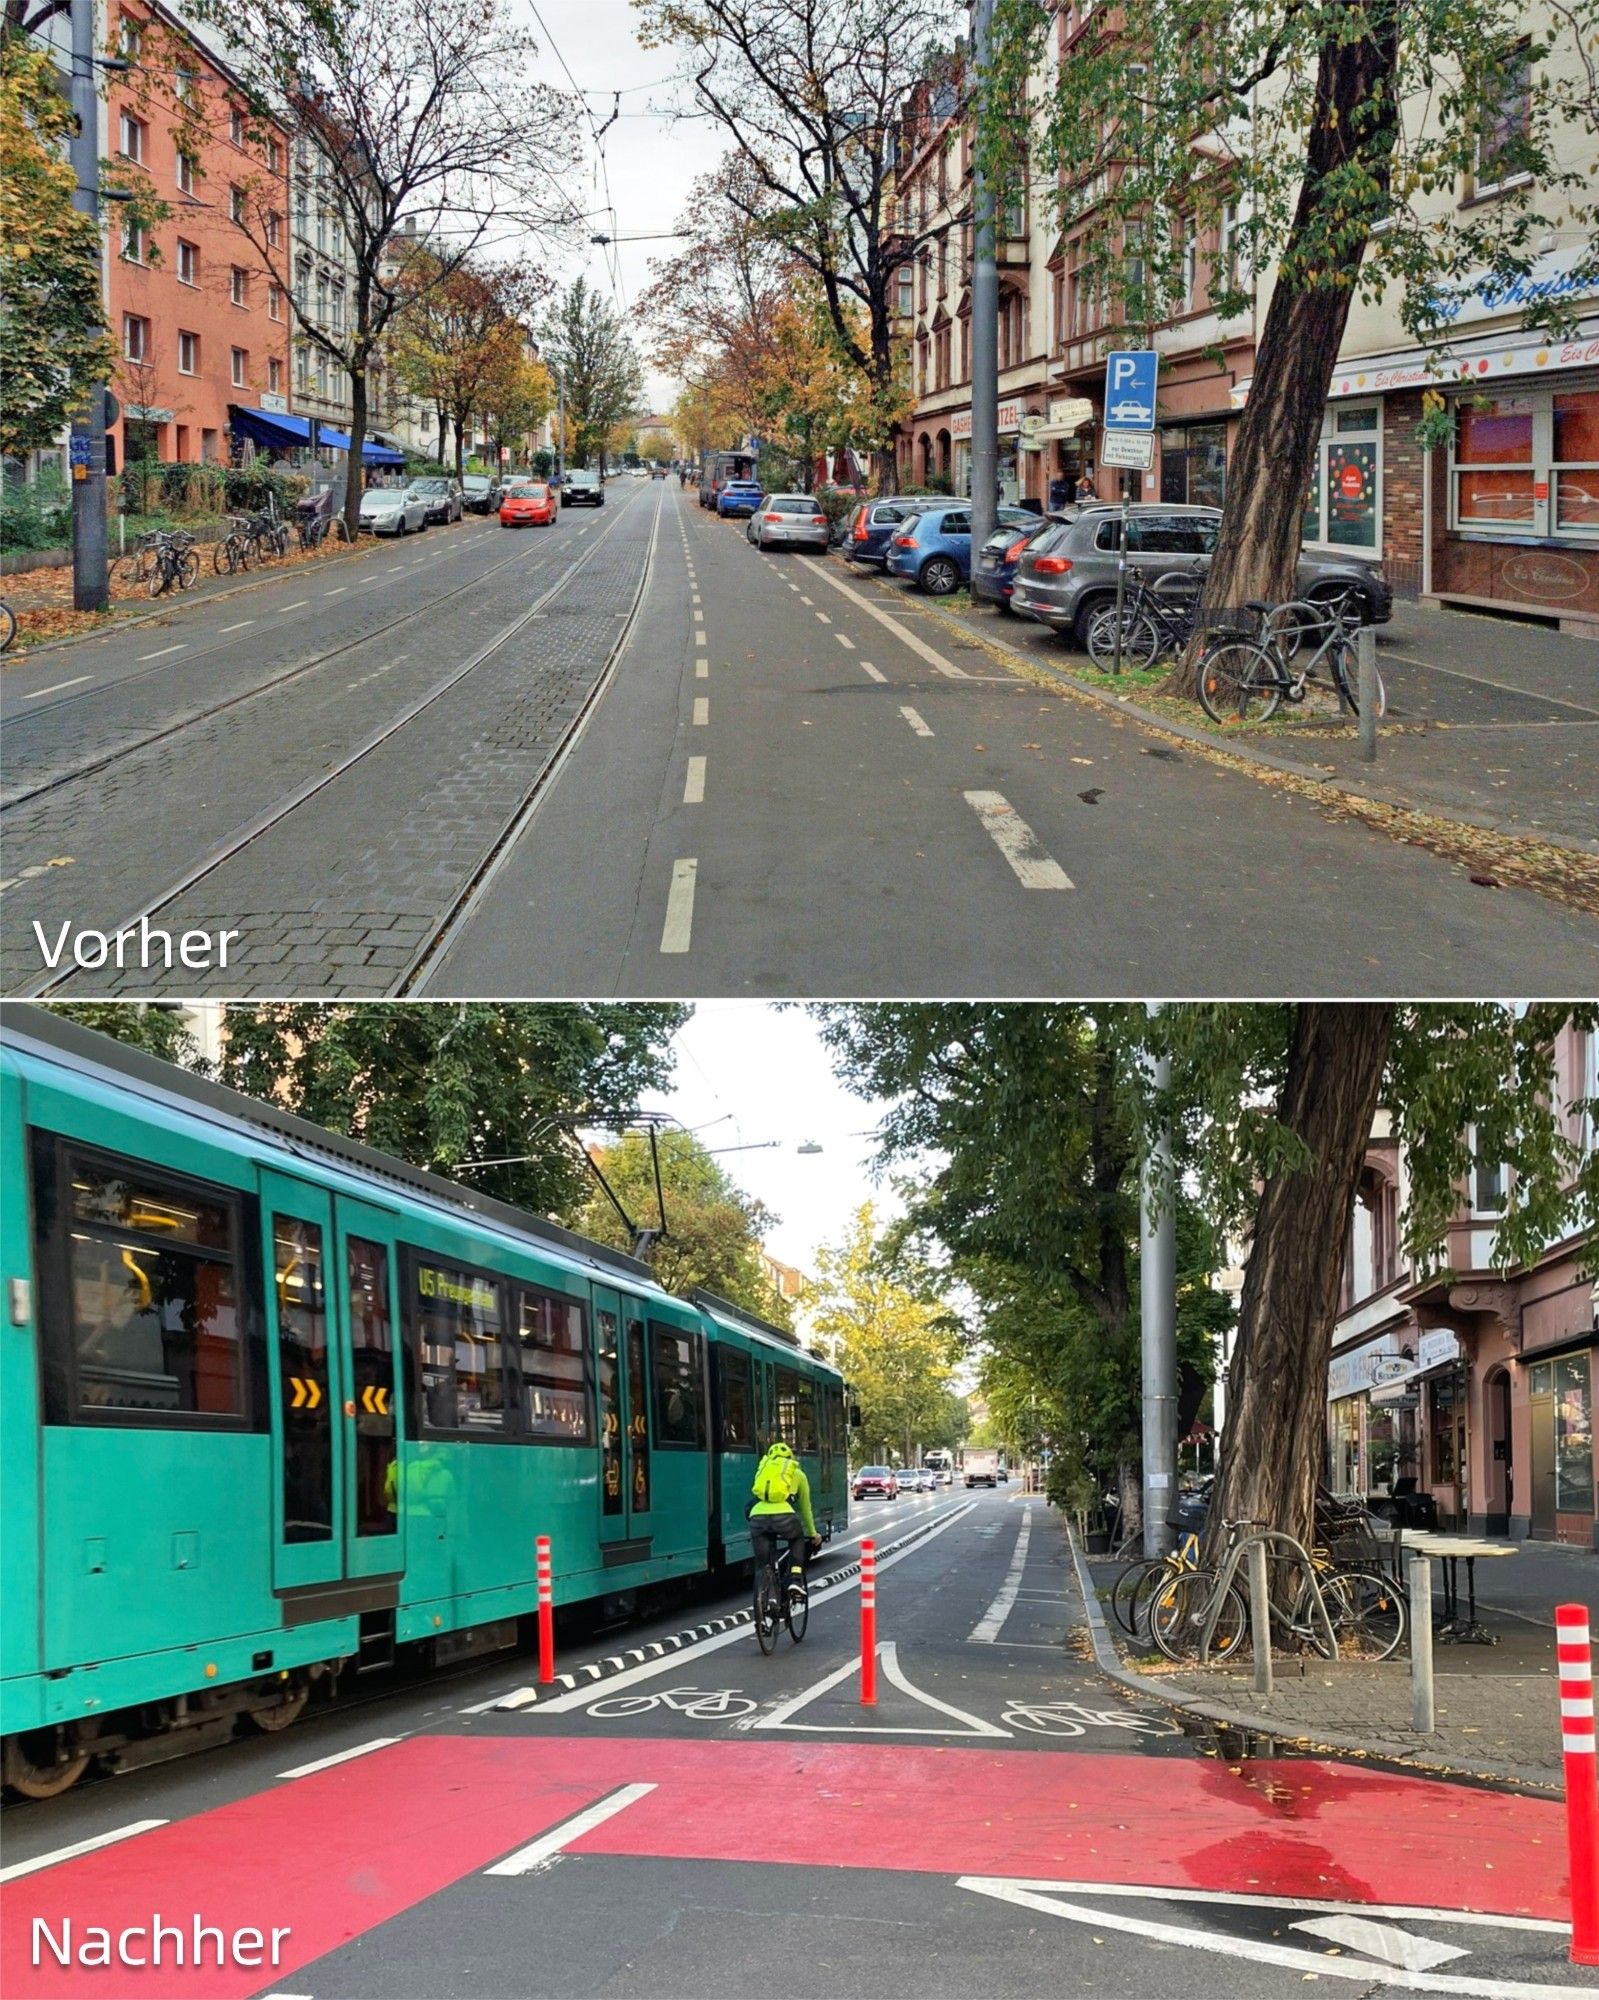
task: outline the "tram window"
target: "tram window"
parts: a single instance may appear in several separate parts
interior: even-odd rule
[[[222,1190],[196,1191],[128,1162],[110,1162],[65,1150],[58,1170],[53,1143],[40,1134],[36,1147],[36,1198],[41,1231],[62,1227],[66,1242],[67,1310],[49,1312],[46,1323],[69,1330],[68,1367],[53,1369],[49,1411],[53,1422],[116,1416],[144,1423],[184,1422],[242,1424],[246,1414],[244,1351],[246,1321],[238,1262],[238,1203]],[[62,1264],[46,1253],[40,1264],[52,1289]],[[69,1197],[61,1214],[53,1191],[64,1183]]]
[[[705,1439],[699,1334],[676,1331],[656,1322],[652,1326],[657,1444],[704,1448]]]
[[[793,1446],[797,1454],[816,1455],[819,1443],[817,1432],[815,1399],[816,1389],[814,1381],[802,1376],[797,1383],[795,1432]]]
[[[629,1449],[631,1464],[630,1507],[634,1515],[647,1513],[651,1506],[648,1420],[646,1402],[645,1326],[643,1321],[629,1317],[626,1323],[625,1346],[629,1424]]]
[[[418,1261],[414,1275],[417,1334],[421,1359],[423,1425],[425,1431],[486,1438],[504,1436],[506,1385],[501,1342],[503,1319],[499,1283],[474,1273]]]
[[[519,1322],[523,1425],[526,1435],[538,1441],[585,1445],[593,1442],[590,1390],[587,1375],[587,1344],[583,1308],[576,1300],[522,1291]]]
[[[799,1377],[792,1371],[780,1366],[775,1369],[777,1402],[775,1436],[797,1449]]]
[[[356,1438],[355,1472],[356,1532],[360,1537],[394,1533],[396,1526],[397,1487],[395,1395],[387,1253],[383,1246],[351,1236],[347,1246],[350,1327],[352,1343]]]
[[[755,1445],[755,1429],[752,1406],[750,1360],[742,1352],[722,1344],[717,1349],[720,1370],[719,1383],[720,1402],[719,1445],[723,1452],[753,1452]]]
[[[330,1540],[333,1531],[331,1418],[322,1229],[312,1221],[276,1214],[272,1220],[274,1280],[279,1348],[284,1480],[284,1537],[290,1543]]]

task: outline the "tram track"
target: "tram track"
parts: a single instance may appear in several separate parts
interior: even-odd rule
[[[130,931],[149,922],[363,766],[376,753],[437,708],[458,687],[541,617],[630,519],[632,504],[624,504],[615,517],[547,588],[464,661],[457,663],[396,715],[373,729],[335,763],[289,790],[217,842],[137,908],[105,927],[108,933]],[[401,990],[454,934],[497,857],[525,826],[545,788],[613,678],[616,663],[633,627],[652,564],[662,502],[658,497],[650,538],[650,554],[605,658],[574,715],[492,837],[482,845],[463,886],[452,895],[443,916],[390,983],[390,991]],[[81,988],[85,974],[75,965],[16,988],[19,997],[46,998]],[[404,614],[384,630],[408,622],[483,581],[482,575],[433,600],[421,611]],[[318,657],[317,666],[376,636],[368,634]],[[266,693],[310,670],[302,666],[253,692]],[[212,714],[251,697],[243,693],[207,713]],[[486,576],[518,559],[512,555],[482,574]]]
[[[435,615],[440,607],[486,583],[493,576],[525,558],[526,550],[519,548],[474,575],[429,598],[426,603],[373,626],[340,643],[293,662],[283,670],[212,703],[188,709],[151,730],[118,742],[83,762],[52,773],[48,779],[11,795],[0,791],[0,819],[30,803],[101,773],[125,758],[206,723],[231,710],[274,693],[310,673],[415,621]],[[109,687],[87,688],[82,694],[70,695],[37,715],[13,720],[7,727],[11,733],[33,721],[42,722],[78,701],[99,700],[144,681],[187,668],[231,650],[221,639],[186,653],[181,661],[167,660],[118,679]]]

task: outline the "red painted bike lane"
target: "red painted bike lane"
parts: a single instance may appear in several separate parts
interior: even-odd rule
[[[1567,1913],[1563,1824],[1558,1804],[1330,1762],[1277,1760],[1232,1767],[1214,1760],[814,1742],[546,1737],[488,1738],[421,1736],[20,1879],[1,1892],[0,1988],[11,2000],[146,1992],[230,2000],[284,1988],[292,1973],[511,1852],[626,1784],[656,1788],[570,1843],[570,1853],[862,1868],[1190,1887],[1563,1918]],[[122,1931],[148,1931],[155,1913],[188,1935],[196,1918],[225,1933],[288,1927],[277,1963],[251,1967],[186,1964],[134,1967],[115,1954]],[[59,1941],[70,1918],[75,1948],[91,1925],[111,1932],[110,1968],[61,1967],[37,1935],[35,1918]],[[917,1815],[914,1851],[881,1838],[902,1812]]]

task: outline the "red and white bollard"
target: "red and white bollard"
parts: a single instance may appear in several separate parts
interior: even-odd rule
[[[860,1700],[863,1705],[874,1705],[876,1701],[876,1598],[875,1547],[874,1540],[866,1539],[861,1543],[861,1689]]]
[[[1570,1961],[1582,1965],[1599,1965],[1599,1758],[1596,1754],[1595,1714],[1589,1613],[1583,1605],[1563,1605],[1556,1608],[1557,1649],[1571,1894],[1572,1934]]]
[[[554,1679],[553,1605],[551,1547],[548,1537],[539,1536],[536,1542],[539,1663],[539,1684],[550,1684]]]

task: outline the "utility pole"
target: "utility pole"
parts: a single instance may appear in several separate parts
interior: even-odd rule
[[[973,176],[973,264],[971,286],[971,553],[973,566],[996,524],[998,470],[997,279],[995,234],[996,202],[992,174],[985,162],[985,148],[978,133]],[[969,98],[976,121],[989,65],[993,0],[972,0],[972,86]]]
[[[1145,1556],[1162,1557],[1174,1547],[1174,1533],[1166,1523],[1175,1495],[1176,1401],[1177,1377],[1175,1326],[1175,1190],[1168,1115],[1143,1164],[1140,1189],[1140,1284],[1142,1383],[1143,1528]],[[1170,1060],[1162,1054],[1149,1062],[1148,1079],[1153,1092],[1163,1097],[1170,1088]]]
[[[106,490],[106,385],[90,384],[82,410],[72,418],[69,435],[69,459],[72,499],[73,603],[79,611],[104,611],[108,605]],[[99,225],[99,132],[94,0],[71,0],[72,52],[71,101],[77,122],[68,153],[75,178],[74,205]]]

